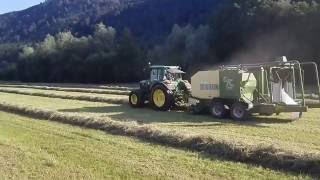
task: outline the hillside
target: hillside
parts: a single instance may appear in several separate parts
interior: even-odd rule
[[[286,55],[290,60],[313,61],[320,63],[319,57],[320,37],[318,33],[320,29],[319,21],[320,13],[319,0],[228,0],[222,1],[212,0],[78,0],[48,0],[46,2],[23,11],[0,15],[0,79],[37,82],[60,82],[93,83],[136,82],[145,78],[142,71],[149,62],[157,64],[180,65],[190,75],[200,69],[211,68],[219,64],[233,64],[272,61],[277,57]]]
[[[86,35],[92,33],[95,25],[101,22],[114,27],[120,30],[126,27],[130,29],[134,34],[144,40],[155,40],[169,33],[174,24],[179,24],[184,25],[190,23],[195,25],[206,22],[210,14],[212,9],[216,3],[216,0],[203,0],[199,1],[195,0],[48,0],[41,4],[22,11],[5,14],[0,16],[0,42],[28,42],[37,40],[41,40],[48,34],[55,34],[62,31],[71,30],[76,36]]]

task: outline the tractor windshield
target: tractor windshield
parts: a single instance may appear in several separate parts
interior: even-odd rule
[[[174,73],[168,73],[166,78],[169,80],[174,81],[176,81],[182,79],[182,74]]]
[[[167,71],[167,77],[165,77],[169,80],[174,81],[181,80],[182,78],[182,76],[184,72],[178,69],[170,69],[168,70]]]

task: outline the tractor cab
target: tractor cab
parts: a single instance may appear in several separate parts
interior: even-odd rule
[[[150,68],[151,70],[150,79],[151,83],[153,81],[166,81],[164,80],[175,81],[181,79],[182,79],[182,74],[186,73],[182,71],[181,72],[180,67],[176,66],[151,66]]]
[[[159,65],[157,66],[150,66],[150,79],[148,80],[144,80],[140,82],[140,90],[147,92],[151,91],[152,87],[156,84],[162,83],[169,87],[167,88],[171,90],[181,79],[182,81],[182,75],[186,72],[181,71],[181,68],[178,66],[163,66]]]

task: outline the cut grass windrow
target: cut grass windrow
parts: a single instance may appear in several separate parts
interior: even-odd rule
[[[300,155],[267,146],[244,146],[232,144],[206,136],[188,136],[172,131],[165,131],[156,129],[146,125],[142,126],[132,123],[117,122],[107,118],[99,118],[69,115],[62,113],[26,107],[0,102],[0,110],[27,116],[34,118],[60,122],[73,125],[104,131],[112,134],[130,136],[151,142],[158,143],[174,147],[183,148],[198,151],[221,158],[238,162],[254,164],[273,169],[277,169],[295,172],[296,173],[303,173],[311,175],[315,177],[320,177],[320,157],[313,154],[306,154]]]
[[[9,89],[0,89],[0,92],[17,94],[35,96],[45,97],[54,98],[67,99],[78,100],[96,102],[101,102],[119,104],[123,104],[128,103],[128,101],[127,97],[119,98],[109,98],[101,97],[86,95],[78,95],[80,96],[72,95],[63,95],[51,93],[39,92],[29,92],[17,90]]]
[[[76,88],[69,88],[57,87],[41,86],[37,86],[19,85],[0,85],[0,87],[2,87],[9,88],[7,87],[14,88],[26,88],[31,89],[48,90],[62,91],[69,92],[79,92],[88,93],[103,94],[107,94],[124,95],[129,95],[130,91],[126,90],[115,90],[109,89],[111,90],[105,89],[94,89]]]
[[[67,84],[61,83],[32,83],[6,82],[0,81],[1,85],[4,86],[14,86],[18,87],[25,86],[43,86],[52,87],[71,88],[84,88],[89,89],[87,88],[98,89],[103,89],[116,90],[129,91],[138,88],[137,84],[119,84],[105,85],[101,85],[95,84],[97,85],[91,84],[81,84],[65,83]]]

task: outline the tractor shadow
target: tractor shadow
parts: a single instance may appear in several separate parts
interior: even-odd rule
[[[214,126],[222,126],[226,124],[233,124],[243,126],[266,127],[270,124],[284,124],[293,122],[293,120],[273,116],[269,117],[252,116],[251,118],[246,121],[235,121],[230,118],[223,119],[219,119],[211,117],[210,114],[193,115],[193,114],[183,111],[173,110],[174,111],[163,112],[155,111],[150,108],[134,109],[127,105],[119,105],[115,106],[89,107],[85,107],[73,109],[63,109],[59,110],[60,112],[71,113],[87,113],[94,114],[100,117],[109,117],[115,120],[122,121],[135,121],[141,124],[166,123],[171,126],[189,127]]]

